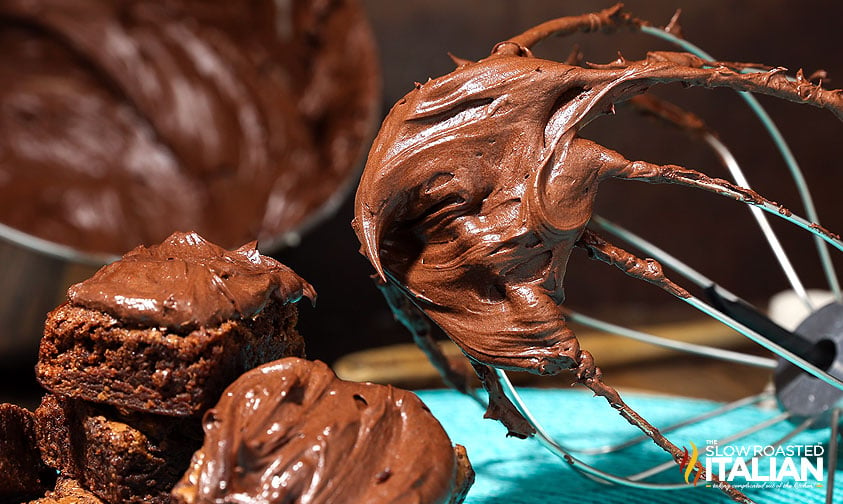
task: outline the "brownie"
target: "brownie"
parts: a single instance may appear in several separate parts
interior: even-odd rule
[[[32,411],[12,404],[4,403],[0,405],[0,502],[12,502],[12,498],[41,494],[45,488],[45,467],[42,463],[36,441],[36,433]]]
[[[193,453],[202,443],[201,421],[190,417],[182,419],[163,416],[123,412],[111,407],[75,399],[46,394],[35,413],[39,445],[44,461],[66,477],[73,478],[100,498],[110,503],[169,503],[169,491],[188,466]]]
[[[216,401],[224,388],[246,370],[277,357],[302,355],[304,351],[303,341],[294,328],[297,317],[295,305],[272,303],[254,319],[226,321],[215,327],[201,327],[185,335],[173,334],[159,328],[128,327],[107,313],[64,304],[49,314],[40,348],[37,376],[43,386],[54,393],[117,405],[135,410],[175,416],[199,415]]]
[[[217,401],[223,389],[243,372],[265,362],[288,356],[304,356],[304,341],[295,329],[298,313],[295,303],[304,296],[315,299],[313,288],[282,263],[258,253],[254,242],[230,252],[206,241],[195,233],[176,233],[159,245],[136,248],[68,291],[68,301],[51,312],[46,319],[36,372],[40,384],[55,394],[98,402],[138,411],[173,416],[199,416]]]
[[[59,478],[53,491],[48,491],[44,497],[29,502],[29,504],[105,504],[102,500],[85,488],[77,481],[68,478]]]

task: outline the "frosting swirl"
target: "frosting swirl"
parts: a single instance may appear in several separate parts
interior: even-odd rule
[[[414,394],[388,386],[340,381],[325,364],[296,358],[285,358],[249,371],[229,386],[216,406],[204,418],[205,440],[203,447],[194,456],[191,467],[173,491],[174,496],[186,503],[229,502],[279,503],[284,502],[334,502],[339,496],[343,502],[445,503],[460,492],[454,448],[441,426]]]

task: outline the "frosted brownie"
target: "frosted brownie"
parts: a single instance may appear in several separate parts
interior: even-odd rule
[[[315,299],[314,289],[290,269],[274,259],[260,254],[254,242],[230,251],[208,242],[195,233],[175,233],[159,245],[137,247],[112,264],[106,265],[87,280],[69,288],[68,301],[48,314],[35,371],[39,382],[52,393],[144,412],[175,416],[197,416],[216,402],[223,389],[243,372],[265,362],[288,356],[303,356],[305,344],[295,328],[298,313],[295,303],[303,297]]]

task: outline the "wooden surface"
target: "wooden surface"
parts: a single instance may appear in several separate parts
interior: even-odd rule
[[[578,331],[581,346],[594,354],[596,364],[603,370],[605,382],[619,389],[633,389],[681,396],[712,399],[725,401],[760,392],[769,382],[772,371],[700,357],[690,357],[672,350],[658,347],[610,334],[591,331]],[[357,381],[370,381],[412,388],[427,388],[443,386],[435,370],[418,348],[411,344],[396,344],[349,354],[336,362],[333,367],[341,378]],[[710,345],[720,348],[739,349],[757,353],[744,337],[714,321],[701,320],[637,328],[641,331],[679,341]],[[548,378],[519,373],[513,375],[513,380],[521,386],[562,387],[573,385],[570,373]],[[468,374],[472,373],[468,363],[454,344],[449,341],[440,343],[444,353]]]

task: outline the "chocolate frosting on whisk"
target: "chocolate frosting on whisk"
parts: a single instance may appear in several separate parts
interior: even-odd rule
[[[616,178],[689,185],[755,204],[773,204],[751,191],[682,167],[629,161],[619,153],[579,136],[580,130],[596,117],[613,112],[614,106],[660,83],[679,82],[690,86],[723,87],[760,92],[825,108],[843,119],[843,92],[814,86],[801,73],[789,80],[780,69],[741,63],[708,62],[687,53],[652,52],[640,61],[620,59],[604,65],[560,63],[531,56],[530,45],[551,34],[614,28],[641,24],[616,6],[597,13],[553,20],[497,45],[490,56],[477,62],[460,60],[455,71],[418,85],[392,108],[374,142],[357,193],[353,225],[362,245],[361,252],[370,260],[382,282],[389,282],[401,289],[475,361],[498,367],[550,375],[577,365],[580,347],[565,323],[563,279],[574,246],[586,247],[592,255],[682,297],[689,295],[665,279],[657,262],[639,259],[590,236],[584,237],[601,180]]]
[[[594,144],[574,143],[579,127],[611,104],[616,92],[604,82],[585,83],[575,67],[520,56],[495,56],[479,62],[465,64],[450,74],[421,85],[394,106],[375,142],[357,196],[355,225],[364,250],[374,266],[410,291],[421,307],[474,359],[505,368],[520,368],[552,373],[571,367],[580,349],[559,308],[564,298],[563,281],[568,257],[590,218],[599,183],[602,148]]]
[[[434,417],[414,394],[389,386],[341,381],[324,363],[288,357],[245,373],[227,389],[218,404],[206,414],[204,421],[205,439],[202,449],[194,455],[191,467],[173,491],[174,496],[186,503],[231,502],[345,502],[446,503],[464,492],[458,481],[460,467],[450,440]]]
[[[801,71],[789,79],[782,69],[743,63],[708,61],[684,52],[650,52],[643,60],[627,60],[622,56],[608,64],[561,63],[534,57],[530,47],[551,35],[642,26],[642,22],[625,13],[619,4],[599,12],[554,19],[496,45],[490,56],[477,62],[455,59],[457,70],[418,85],[391,109],[374,143],[356,195],[353,226],[393,310],[431,355],[436,347],[425,343],[425,327],[415,310],[422,310],[467,354],[490,397],[485,417],[502,420],[512,436],[527,437],[536,429],[503,393],[501,381],[491,367],[552,375],[566,369],[576,372],[577,380],[608,401],[624,417],[679,461],[683,452],[622,401],[616,391],[602,381],[602,373],[565,323],[563,279],[574,246],[638,279],[647,280],[679,298],[691,295],[666,277],[657,261],[639,258],[611,244],[588,228],[599,182],[611,178],[678,184],[702,189],[784,214],[788,211],[750,190],[684,167],[628,160],[621,154],[579,136],[580,130],[597,116],[614,112],[614,105],[634,97],[654,85],[675,82],[689,86],[722,87],[762,93],[827,109],[843,120],[843,90],[826,90],[807,79]],[[725,482],[719,487],[733,499],[746,503],[748,499]],[[445,362],[440,372],[453,384],[456,373]],[[409,302],[394,301],[403,294]]]

